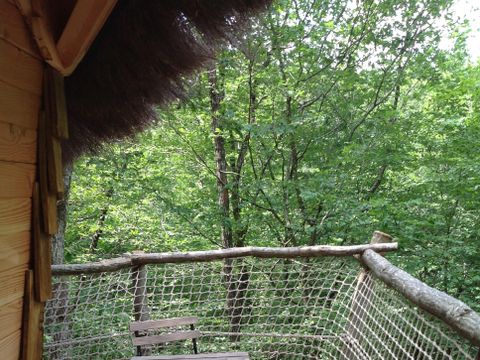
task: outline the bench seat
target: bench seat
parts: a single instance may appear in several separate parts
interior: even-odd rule
[[[133,336],[132,341],[137,348],[137,356],[132,357],[131,360],[223,360],[249,360],[249,355],[245,352],[204,353],[198,353],[196,339],[201,337],[201,333],[193,328],[198,321],[198,317],[182,317],[180,318],[175,318],[156,320],[137,321],[130,324],[130,330]],[[180,355],[150,355],[150,351],[145,354],[145,346],[175,342],[188,339],[192,339],[194,354]],[[155,335],[148,334],[148,331],[181,326],[185,326],[190,325],[190,331],[178,331]],[[141,355],[143,353],[146,355]]]
[[[162,355],[140,356],[136,356],[130,359],[133,360],[223,360],[249,360],[249,355],[245,352],[230,352],[226,353],[210,353],[198,354],[176,355]]]

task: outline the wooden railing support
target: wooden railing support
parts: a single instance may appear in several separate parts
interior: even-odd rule
[[[147,270],[146,265],[140,265],[132,268],[132,282],[134,294],[133,310],[135,321],[143,321],[150,320],[150,313],[148,305],[147,282]],[[144,356],[151,355],[151,348],[147,346],[137,346],[137,356]],[[141,250],[133,253],[136,254],[144,254]],[[142,336],[136,332],[135,335],[138,336]]]
[[[352,299],[351,307],[347,324],[342,352],[340,359],[345,360],[364,358],[361,356],[356,355],[362,353],[363,353],[361,343],[365,320],[367,316],[374,290],[374,282],[370,270],[362,269],[359,274],[357,280],[357,284]],[[376,230],[373,234],[370,244],[391,243],[392,241],[392,237],[385,233]]]

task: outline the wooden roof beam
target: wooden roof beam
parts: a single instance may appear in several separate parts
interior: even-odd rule
[[[54,29],[51,19],[55,16],[50,4],[47,0],[16,0],[17,5],[20,9],[31,29],[35,40],[45,61],[58,71],[65,76],[70,75],[81,61],[104,24],[117,2],[117,0],[77,0],[75,5],[57,42],[54,34],[59,29]]]

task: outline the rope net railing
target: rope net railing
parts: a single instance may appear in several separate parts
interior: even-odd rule
[[[205,262],[167,263],[141,265],[92,274],[73,274],[54,277],[54,298],[46,304],[44,329],[44,359],[130,359],[138,351],[132,344],[129,324],[135,320],[162,319],[189,316],[198,316],[197,330],[203,335],[198,341],[199,352],[246,351],[252,359],[475,359],[479,348],[471,342],[459,336],[441,321],[423,311],[364,269],[357,259],[350,257],[261,258],[243,257]],[[190,340],[142,350],[149,354],[188,354],[192,352]]]

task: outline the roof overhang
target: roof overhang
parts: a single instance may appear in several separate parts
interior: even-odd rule
[[[15,0],[18,6],[31,28],[34,38],[45,61],[65,76],[70,75],[75,69],[87,52],[90,46],[103,26],[118,0],[63,0],[59,2],[55,0]]]

